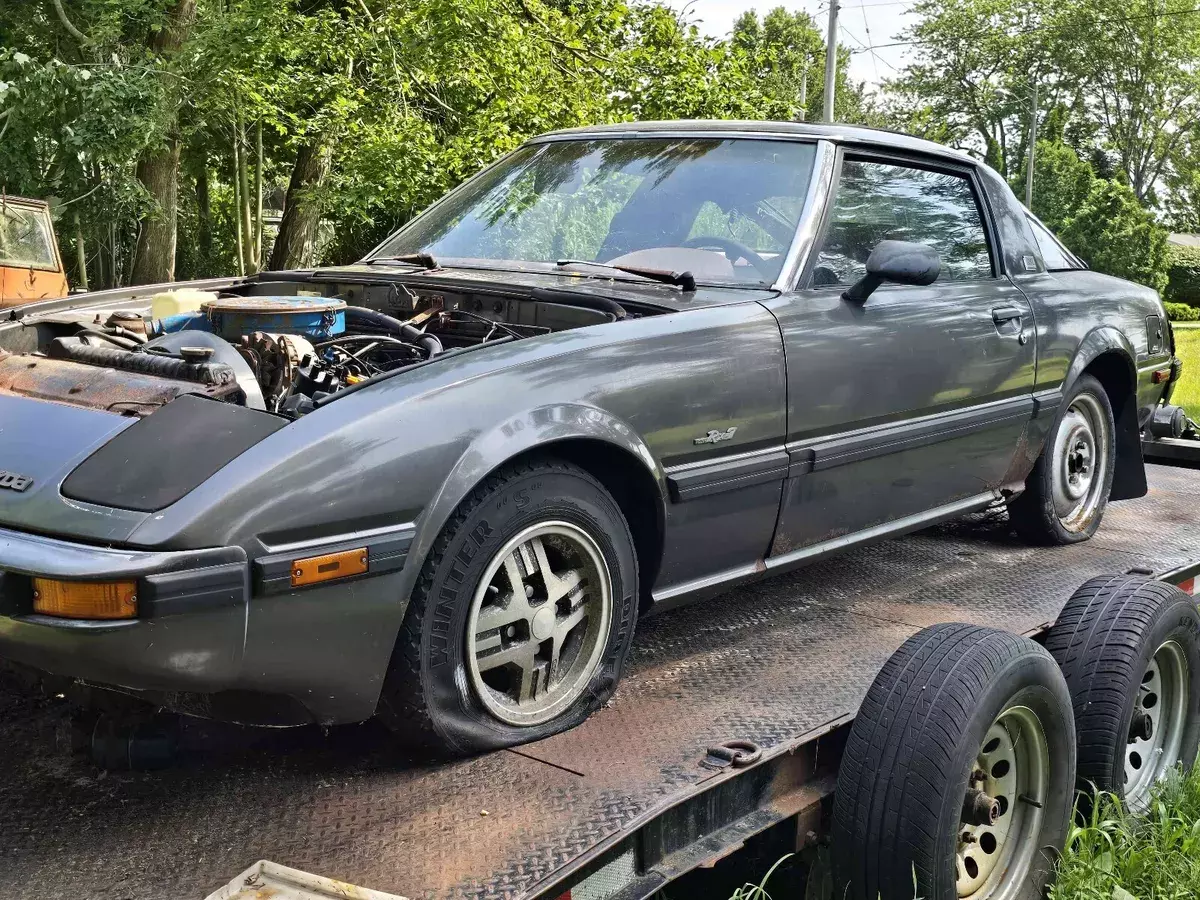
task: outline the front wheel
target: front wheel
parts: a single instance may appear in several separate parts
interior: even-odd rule
[[[563,461],[544,459],[511,466],[491,475],[464,501],[438,537],[417,581],[381,695],[378,713],[403,744],[422,753],[462,755],[536,740],[576,725],[607,700],[617,684],[632,637],[637,607],[637,563],[629,527],[615,501],[592,475]]]
[[[1115,422],[1111,403],[1101,383],[1094,376],[1084,375],[1077,380],[1060,407],[1048,439],[1027,479],[1024,492],[1009,504],[1010,519],[1019,536],[1032,543],[1046,545],[1075,543],[1090,538],[1098,528],[1111,491],[1115,459]]]

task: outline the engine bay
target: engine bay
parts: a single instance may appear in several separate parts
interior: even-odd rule
[[[550,289],[460,293],[410,286],[398,280],[356,283],[262,280],[210,292],[182,289],[154,295],[147,311],[143,302],[105,310],[72,310],[25,317],[18,346],[0,347],[0,391],[143,417],[182,395],[198,395],[292,418],[300,417],[340,391],[449,354],[495,342],[525,339],[563,330],[616,321],[634,314],[610,299],[580,292]]]

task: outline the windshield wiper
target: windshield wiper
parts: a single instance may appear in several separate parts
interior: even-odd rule
[[[635,266],[618,265],[593,261],[573,259],[559,259],[555,265],[559,267],[576,266],[580,265],[597,267],[631,274],[662,283],[675,285],[681,287],[686,292],[695,292],[697,288],[696,280],[690,271],[679,272],[668,270]]]
[[[439,269],[440,265],[432,255],[426,252],[418,252],[388,257],[376,257],[366,261],[370,264],[385,262],[396,262],[418,266],[428,270]]]

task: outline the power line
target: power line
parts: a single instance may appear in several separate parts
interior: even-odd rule
[[[1006,34],[1012,38],[1045,31],[1051,31],[1069,28],[1076,28],[1083,24],[1103,25],[1116,24],[1177,16],[1200,14],[1200,7],[1182,10],[1166,10],[1131,16],[1089,20],[1084,22],[1077,21],[1065,23],[1057,23],[1034,26]],[[932,44],[928,41],[918,40],[908,40],[876,45],[872,48],[864,46],[860,49],[850,52],[859,53],[888,48],[907,46],[922,46]],[[973,38],[982,36],[987,32],[979,32]]]

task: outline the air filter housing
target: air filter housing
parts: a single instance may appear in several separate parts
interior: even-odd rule
[[[319,340],[331,338],[345,331],[345,302],[339,299],[301,296],[268,296],[264,297],[225,297],[202,303],[201,308],[213,332],[230,341],[237,341],[240,337],[257,331],[278,334],[300,335]]]

